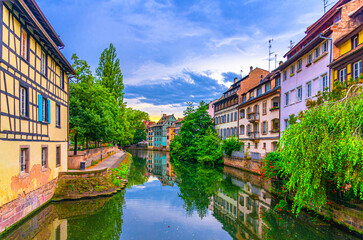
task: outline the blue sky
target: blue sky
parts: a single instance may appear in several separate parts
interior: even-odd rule
[[[287,52],[290,40],[296,43],[303,37],[305,29],[323,14],[322,0],[142,0],[37,0],[38,4],[66,46],[62,53],[70,60],[73,53],[77,53],[80,58],[86,60],[95,70],[101,51],[111,43],[115,45],[120,59],[125,85],[125,98],[129,106],[148,112],[154,119],[160,117],[161,112],[175,115],[181,117],[187,101],[198,103],[203,100],[208,102],[220,97],[235,76],[246,75],[250,66],[268,69],[268,40],[274,38],[272,51],[276,53],[278,61],[283,60],[283,55]],[[275,66],[274,60],[270,65]]]

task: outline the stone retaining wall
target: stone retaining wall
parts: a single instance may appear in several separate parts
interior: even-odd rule
[[[76,171],[60,172],[59,175],[59,179],[69,179],[86,178],[98,176],[103,176],[107,174],[108,170],[107,168],[103,169],[90,171],[89,170],[85,171]]]
[[[77,155],[73,155],[73,151],[69,151],[68,154],[68,169],[72,169],[79,170],[80,168],[80,163],[82,162],[86,162],[86,168],[90,166],[91,166],[92,162],[95,161],[101,160],[101,148],[97,148],[95,149],[90,149],[82,151],[78,151]],[[113,146],[111,147],[106,147],[102,148],[102,158],[105,158],[109,156],[118,152],[119,151],[117,146]]]
[[[57,179],[55,179],[41,187],[27,194],[20,196],[16,199],[0,207],[0,233],[26,217],[49,201],[50,201],[53,196],[55,190],[55,186],[57,182]]]
[[[224,163],[225,165],[241,169],[247,171],[252,172],[257,174],[261,174],[260,173],[261,160],[257,160],[251,159],[248,160],[243,158],[237,157],[233,157],[224,156]]]

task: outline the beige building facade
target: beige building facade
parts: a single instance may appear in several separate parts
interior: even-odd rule
[[[280,128],[279,124],[280,110],[280,74],[277,72],[272,72],[263,79],[260,84],[252,88],[244,95],[243,100],[238,106],[239,114],[239,139],[244,142],[244,152],[248,151],[252,155],[259,159],[265,156],[266,153],[275,151],[279,140],[279,134]]]

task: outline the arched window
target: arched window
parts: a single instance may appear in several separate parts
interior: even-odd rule
[[[247,114],[251,113],[251,108],[249,106],[247,109]]]

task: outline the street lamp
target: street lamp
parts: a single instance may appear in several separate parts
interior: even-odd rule
[[[102,147],[103,143],[102,145],[103,138],[99,139],[101,140],[101,162],[102,160]]]

